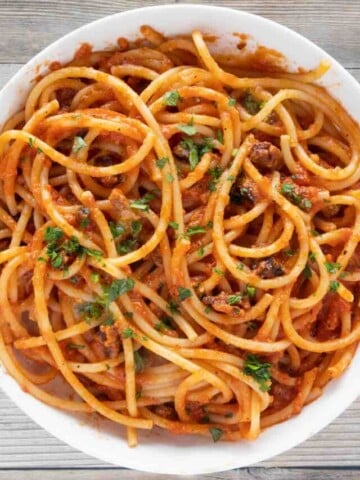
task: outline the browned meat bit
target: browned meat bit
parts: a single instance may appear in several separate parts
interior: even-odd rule
[[[103,155],[105,156],[97,157],[95,161],[96,166],[101,166],[105,167],[115,165],[119,163],[120,162],[120,158],[116,158],[112,156],[108,155]],[[98,181],[105,187],[113,187],[121,182],[121,175],[110,175],[108,176],[99,178]]]
[[[114,325],[109,326],[100,326],[100,335],[104,345],[106,352],[110,358],[114,358],[119,355],[121,343],[118,328]]]
[[[259,276],[264,279],[269,279],[280,276],[284,275],[284,270],[281,264],[273,257],[269,257],[259,262],[256,267],[255,272]]]
[[[206,205],[208,201],[210,194],[208,183],[208,178],[204,177],[199,181],[197,182],[189,188],[185,190],[182,194],[183,200],[183,205],[185,209],[189,208],[193,209],[199,206]]]
[[[268,141],[258,142],[259,143],[254,144],[250,152],[249,158],[256,166],[262,169],[271,170],[271,171],[276,170],[280,168],[282,164],[282,155],[280,149]]]
[[[270,407],[271,409],[275,409],[277,410],[283,408],[288,405],[292,401],[293,401],[296,396],[298,392],[298,388],[294,386],[294,387],[281,384],[273,380],[270,393],[273,397],[273,402]]]
[[[256,183],[252,180],[248,178],[243,177],[237,179],[233,185],[230,192],[230,199],[231,203],[239,205],[249,203],[255,204],[260,201],[262,197],[259,189]]]
[[[173,405],[173,404],[168,403],[168,404],[159,405],[154,407],[153,410],[155,414],[160,416],[168,420],[177,420],[178,418],[177,414]]]
[[[331,218],[337,216],[339,213],[341,208],[340,205],[335,205],[335,204],[333,205],[328,205],[321,210],[321,212],[325,218]]]
[[[316,321],[315,329],[316,331],[316,336],[319,340],[324,341],[338,337],[339,331],[341,324],[341,316],[351,310],[351,304],[342,299],[340,296],[335,293],[329,293],[324,300],[323,306],[318,315]]]
[[[238,293],[232,294],[228,294],[222,291],[220,294],[213,296],[205,296],[201,299],[203,303],[210,306],[215,310],[222,313],[225,313],[232,316],[237,316],[242,317],[245,315],[245,311],[250,308],[250,304],[247,298],[243,298],[242,294]]]
[[[209,418],[204,407],[200,402],[194,401],[187,401],[186,406],[186,412],[192,419],[194,421],[197,423],[207,423],[209,420]]]
[[[139,218],[135,213],[130,207],[129,201],[119,188],[114,188],[111,193],[109,197],[110,204],[113,208],[114,214],[124,222],[136,220]]]

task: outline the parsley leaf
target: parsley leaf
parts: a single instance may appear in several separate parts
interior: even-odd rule
[[[236,106],[237,101],[236,98],[231,98],[233,97],[229,98],[228,103],[228,105],[232,107]]]
[[[173,106],[173,107],[177,106],[178,102],[180,101],[181,97],[178,91],[177,90],[173,90],[173,91],[166,92],[163,97],[163,101],[165,105],[169,106]]]
[[[240,294],[236,294],[234,295],[229,295],[228,299],[227,300],[227,304],[232,305],[238,304],[240,303],[242,299],[242,295]]]
[[[134,351],[134,352],[135,372],[138,373],[144,370],[145,365],[143,357],[141,355],[138,351]]]
[[[243,98],[242,103],[242,104],[245,108],[251,115],[256,115],[254,114],[258,113],[261,108],[262,104],[262,102],[255,99],[251,94],[252,93],[247,93],[245,97]]]
[[[77,153],[83,148],[87,146],[87,145],[85,141],[82,137],[78,136],[75,136],[73,145],[72,150],[73,153]]]
[[[253,377],[259,384],[261,391],[268,391],[270,388],[270,382],[271,378],[270,369],[272,365],[270,363],[264,362],[255,354],[248,354],[245,358],[243,370],[245,374]]]
[[[197,225],[195,226],[191,226],[187,229],[186,234],[186,235],[191,236],[204,233],[206,232],[206,228],[202,226],[197,226]]]
[[[123,330],[122,333],[123,338],[127,339],[130,338],[134,338],[135,334],[135,333],[131,328],[127,328]]]
[[[339,270],[340,270],[342,266],[340,263],[334,262],[327,262],[329,261],[325,262],[325,266],[328,272],[331,273],[335,273]]]
[[[329,288],[331,292],[337,292],[338,288],[340,287],[340,283],[337,281],[330,281],[330,288]]]
[[[163,169],[167,162],[168,164],[169,160],[168,157],[163,157],[161,158],[157,160],[156,159],[156,164],[159,169]]]
[[[191,293],[190,289],[185,288],[181,287],[178,287],[178,297],[180,302],[184,301],[186,299],[191,297],[192,295],[192,291]]]
[[[197,129],[196,128],[193,124],[193,120],[192,120],[187,124],[179,124],[177,127],[179,130],[189,136],[193,136],[197,133]]]
[[[126,230],[124,225],[120,223],[118,224],[115,223],[111,221],[109,223],[110,230],[113,237],[113,238],[117,238],[124,234]]]
[[[148,203],[155,198],[154,194],[150,193],[146,193],[142,198],[135,200],[131,200],[130,202],[130,206],[131,208],[140,210],[145,211],[149,211],[149,207]]]
[[[210,433],[214,442],[218,442],[223,434],[223,430],[219,428],[215,427],[210,427],[209,430]]]

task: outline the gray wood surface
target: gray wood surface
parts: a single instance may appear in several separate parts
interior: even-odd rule
[[[145,479],[164,480],[164,476],[142,474],[112,467],[89,457],[60,442],[35,424],[14,405],[4,394],[0,391],[0,480],[62,480],[67,479],[86,480]],[[175,3],[175,1],[105,0],[98,2],[87,0],[0,0],[0,87],[32,56],[51,42],[77,27],[101,17],[127,9],[141,6]],[[360,478],[360,399],[332,424],[308,441],[286,453],[252,468],[217,474],[192,477],[213,480],[322,480],[326,479],[356,480]],[[182,3],[202,3],[228,6],[259,14],[284,24],[304,35],[325,49],[339,61],[360,81],[360,56],[359,52],[360,24],[360,0],[199,0],[195,2],[189,0]]]

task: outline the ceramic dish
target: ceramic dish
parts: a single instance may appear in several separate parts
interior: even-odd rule
[[[326,387],[323,395],[313,403],[305,407],[300,414],[283,423],[268,429],[254,442],[222,443],[211,444],[208,439],[170,435],[156,430],[149,433],[141,433],[139,447],[130,449],[119,427],[93,417],[78,417],[54,409],[41,403],[22,391],[15,381],[0,368],[0,386],[21,409],[42,427],[66,443],[101,460],[120,466],[162,474],[203,474],[243,467],[272,457],[299,444],[330,423],[354,401],[360,392],[360,384],[357,379],[360,363],[360,354],[358,353],[345,373]],[[35,57],[12,78],[0,93],[0,125],[20,108],[35,76],[45,72],[50,62],[56,61],[65,62],[70,60],[80,43],[89,42],[96,49],[108,48],[119,36],[134,38],[142,24],[148,24],[167,35],[188,34],[194,29],[199,29],[206,33],[218,36],[220,40],[219,45],[228,47],[237,44],[233,32],[242,32],[256,39],[258,43],[281,52],[289,61],[289,66],[295,69],[300,66],[309,69],[317,66],[320,61],[325,59],[331,62],[331,69],[320,81],[339,100],[355,119],[360,120],[360,86],[335,60],[309,41],[289,29],[266,19],[237,10],[199,5],[177,5],[145,8],[121,13],[105,18],[85,26],[67,35],[47,48]]]

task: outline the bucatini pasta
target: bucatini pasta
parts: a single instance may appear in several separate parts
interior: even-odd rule
[[[328,70],[326,63],[307,73],[268,72],[237,63],[237,54],[213,56],[201,32],[169,39],[145,25],[137,42],[119,39],[117,50],[96,52],[84,45],[69,65],[52,64],[53,70],[35,83],[22,110],[7,121],[0,136],[0,266],[0,361],[26,392],[51,406],[70,411],[95,412],[127,428],[129,446],[137,445],[137,430],[159,427],[175,433],[197,434],[225,440],[255,439],[264,428],[289,418],[320,395],[325,385],[344,371],[354,355],[360,335],[359,311],[360,165],[359,158],[360,128],[328,93],[314,83]],[[50,386],[60,376],[71,389],[67,397]]]

